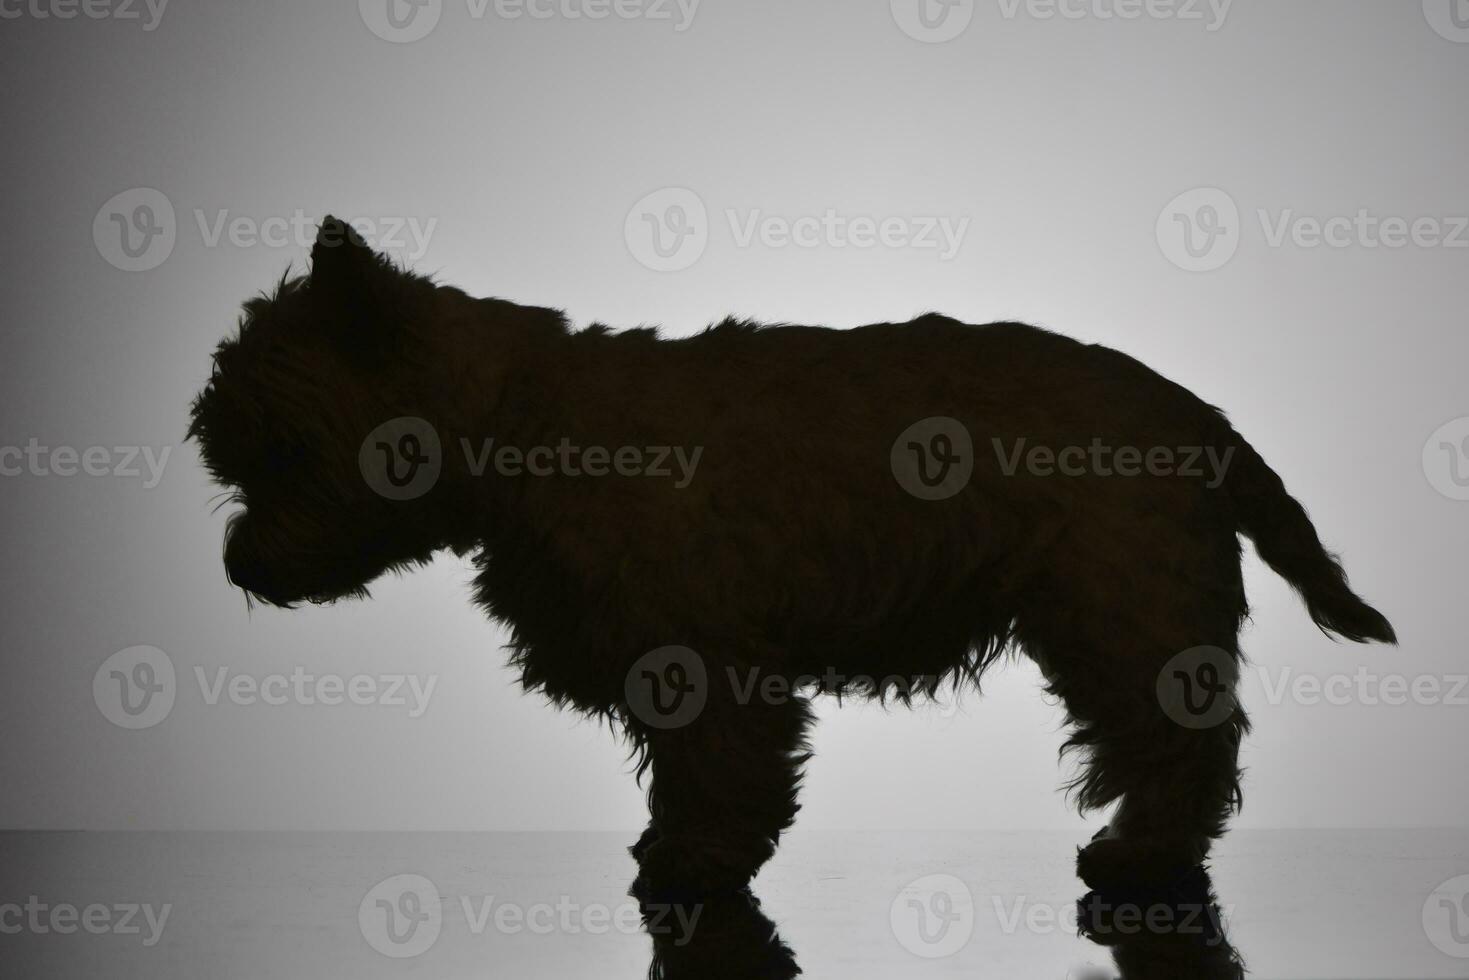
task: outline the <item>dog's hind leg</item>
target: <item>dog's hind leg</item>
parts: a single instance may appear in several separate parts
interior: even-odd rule
[[[1228,698],[1229,716],[1202,729],[1147,715],[1119,734],[1107,722],[1080,725],[1074,741],[1089,753],[1086,771],[1077,784],[1085,806],[1118,801],[1110,825],[1078,854],[1078,875],[1092,888],[1169,886],[1191,869],[1203,863],[1240,801],[1237,759],[1240,739],[1248,725],[1242,710],[1232,705],[1232,690],[1196,695],[1201,712],[1204,698]]]
[[[1084,812],[1117,804],[1110,826],[1078,855],[1078,874],[1093,888],[1166,885],[1204,860],[1240,802],[1238,751],[1248,720],[1235,699],[1239,657],[1236,636],[1243,609],[1243,593],[1229,574],[1213,579],[1209,588],[1190,590],[1186,579],[1143,574],[1126,584],[1139,592],[1111,615],[1079,607],[1053,611],[1042,628],[1021,629],[1021,642],[1042,666],[1052,692],[1063,699],[1076,729],[1067,746],[1083,754],[1083,771],[1071,786]]]
[[[648,793],[652,824],[639,843],[641,869],[633,890],[640,898],[715,894],[744,887],[773,853],[780,835],[794,820],[801,769],[808,755],[805,736],[812,715],[806,700],[792,696],[772,704],[759,698],[741,704],[728,692],[713,691],[698,716],[686,725],[670,730],[643,730],[636,733],[648,755],[651,780]]]

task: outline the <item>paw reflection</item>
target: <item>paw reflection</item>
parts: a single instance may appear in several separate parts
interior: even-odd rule
[[[801,974],[791,950],[780,938],[774,923],[760,911],[760,903],[748,889],[706,899],[694,904],[642,903],[644,926],[653,941],[653,956],[648,975],[651,980],[780,980]]]
[[[1226,923],[1221,915],[1209,876],[1202,867],[1195,867],[1165,887],[1093,890],[1078,900],[1078,921],[1082,936],[1110,949],[1122,980],[1175,980],[1186,977],[1196,980],[1243,980],[1243,961],[1226,937]],[[1088,980],[1106,980],[1106,974],[1078,973]]]

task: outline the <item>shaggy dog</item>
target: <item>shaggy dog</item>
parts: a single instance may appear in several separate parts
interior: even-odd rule
[[[192,430],[210,472],[244,507],[229,520],[223,557],[230,582],[275,607],[364,595],[375,577],[426,562],[441,548],[475,556],[477,602],[511,627],[513,659],[527,687],[562,705],[615,721],[636,749],[652,821],[637,845],[637,895],[712,894],[745,886],[793,819],[815,693],[908,699],[972,681],[1007,650],[1031,656],[1067,709],[1083,767],[1072,788],[1082,810],[1117,804],[1109,827],[1078,855],[1079,874],[1090,886],[1165,883],[1202,861],[1240,799],[1237,751],[1248,721],[1232,698],[1244,615],[1240,534],[1298,591],[1319,627],[1352,640],[1395,641],[1389,622],[1355,595],[1299,504],[1219,411],[1124,354],[1014,322],[970,326],[938,315],[844,330],[727,321],[687,339],[661,339],[653,329],[571,331],[559,312],[466,295],[396,268],[337,219],[324,220],[309,272],[246,304],[237,336],[219,345],[211,379],[192,407]]]

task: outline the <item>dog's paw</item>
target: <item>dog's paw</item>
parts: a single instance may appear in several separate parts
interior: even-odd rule
[[[640,857],[640,871],[630,893],[642,902],[690,902],[704,897],[734,894],[747,887],[756,872],[774,849],[769,845],[745,845],[713,837],[664,836],[651,843]]]
[[[1084,848],[1079,849],[1077,857],[1077,874],[1088,887],[1097,890],[1136,889],[1168,889],[1186,878],[1199,866],[1202,856],[1196,848],[1105,836],[1100,835]]]
[[[1206,872],[1197,865],[1167,889],[1115,889],[1091,891],[1077,902],[1077,924],[1079,933],[1093,942],[1105,946],[1158,944],[1183,948],[1196,945],[1212,947],[1223,943],[1223,925]]]

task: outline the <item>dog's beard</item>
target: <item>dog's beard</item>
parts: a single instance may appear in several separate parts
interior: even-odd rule
[[[275,524],[267,525],[249,511],[240,511],[231,516],[226,526],[224,563],[229,580],[255,601],[282,608],[293,608],[302,603],[322,605],[349,599],[368,598],[370,582],[397,566],[381,539],[345,547],[318,550],[301,548],[298,542],[316,540],[314,533],[294,532]]]

